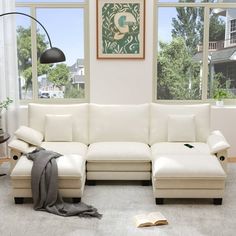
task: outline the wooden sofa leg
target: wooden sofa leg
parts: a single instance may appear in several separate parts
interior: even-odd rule
[[[164,198],[155,198],[156,204],[159,205],[164,204]]]
[[[81,198],[72,198],[73,203],[79,203],[81,200]]]
[[[15,204],[23,204],[24,200],[24,198],[22,197],[16,197],[14,198]]]
[[[96,184],[96,180],[86,180],[86,184],[90,186],[95,186]]]
[[[222,205],[222,198],[214,198],[213,201],[214,205]]]

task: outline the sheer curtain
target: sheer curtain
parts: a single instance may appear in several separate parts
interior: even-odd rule
[[[17,43],[16,36],[15,15],[9,15],[0,17],[0,101],[4,100],[8,97],[12,99],[13,103],[9,107],[8,112],[3,112],[4,121],[4,129],[11,134],[13,133],[18,126],[19,118],[19,90],[18,79],[17,56]],[[15,0],[0,0],[0,14],[11,11],[15,11]]]

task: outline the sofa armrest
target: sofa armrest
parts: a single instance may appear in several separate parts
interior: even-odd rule
[[[221,132],[217,130],[218,131],[213,131],[209,137],[208,136],[207,143],[208,144],[211,154],[216,154],[223,151],[228,149],[230,146]]]
[[[8,148],[9,146],[11,152],[12,151],[14,150],[16,152],[23,153],[27,153],[27,151],[29,148],[29,144],[26,142],[22,140],[15,138],[14,138],[8,143]]]
[[[19,159],[23,154],[28,153],[32,151],[37,147],[33,146],[32,146],[25,142],[15,137],[8,143],[8,148],[10,149],[11,165],[11,169],[13,169],[13,168]]]

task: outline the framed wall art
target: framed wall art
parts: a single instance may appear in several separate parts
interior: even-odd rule
[[[100,59],[145,59],[145,0],[97,0],[96,10],[97,12],[97,58]]]

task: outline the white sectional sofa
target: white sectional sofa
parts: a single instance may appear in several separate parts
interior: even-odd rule
[[[152,180],[154,195],[157,204],[163,203],[163,198],[213,198],[215,204],[221,204],[225,186],[228,143],[220,132],[210,133],[210,105],[206,104],[192,105],[167,105],[155,104],[121,105],[76,104],[64,105],[28,104],[28,126],[42,134],[42,141],[37,145],[64,155],[57,159],[59,175],[59,190],[63,197],[70,197],[77,201],[83,196],[85,181],[108,180],[138,180],[148,184]],[[28,144],[16,131],[16,138],[9,143],[12,159],[12,171],[11,175],[13,190],[13,194],[16,203],[21,203],[24,197],[31,197],[31,186],[30,186],[32,162],[22,155],[34,148],[33,143]],[[191,144],[192,148],[184,145]]]

